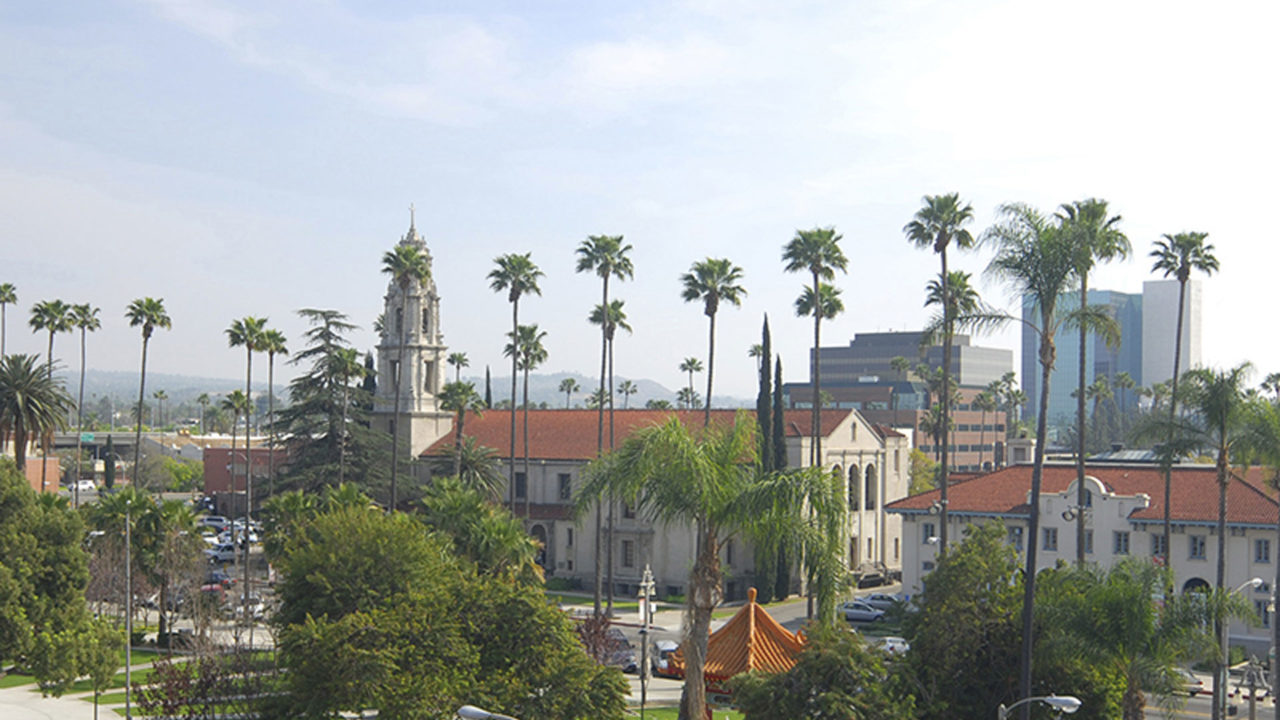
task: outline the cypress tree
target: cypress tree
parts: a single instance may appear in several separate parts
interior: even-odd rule
[[[113,440],[110,434],[108,434],[105,450],[104,473],[104,486],[108,489],[114,488],[116,467],[115,465],[116,455]]]
[[[759,362],[759,385],[756,408],[759,437],[759,453],[761,469],[766,473],[774,470],[774,458],[771,410],[772,393],[771,382],[771,369],[768,360],[772,357],[770,332],[766,313],[763,324],[761,351]]]
[[[773,409],[772,426],[774,461],[773,470],[778,471],[787,468],[787,461],[785,441],[785,422],[783,409],[782,386],[782,364],[780,355],[776,358],[773,393]]]
[[[486,409],[492,409],[493,405],[492,400],[492,393],[490,369],[486,364],[485,387],[484,404]]]

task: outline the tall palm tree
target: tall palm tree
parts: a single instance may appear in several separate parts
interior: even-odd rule
[[[589,322],[603,327],[606,337],[608,361],[607,366],[608,383],[606,393],[601,399],[608,403],[609,447],[613,448],[615,443],[614,424],[614,339],[618,327],[631,333],[632,327],[627,323],[623,300],[611,300],[607,306],[597,305],[589,316]],[[606,614],[612,614],[614,595],[614,541],[616,504],[611,496],[608,500],[608,512],[606,538],[606,583]]]
[[[690,387],[680,388],[680,390],[677,394],[677,400],[678,406],[682,409],[692,410],[701,403],[701,398],[698,392]]]
[[[5,342],[7,334],[7,305],[16,303],[18,299],[15,286],[11,283],[0,283],[0,358],[7,354]]]
[[[1253,369],[1248,362],[1227,370],[1192,369],[1183,376],[1187,383],[1179,388],[1179,399],[1191,413],[1189,417],[1171,419],[1167,425],[1168,444],[1164,453],[1166,466],[1170,466],[1175,458],[1198,452],[1210,452],[1215,458],[1218,485],[1217,558],[1215,586],[1220,593],[1225,590],[1227,490],[1231,479],[1231,462],[1247,448],[1249,437],[1250,404],[1246,390],[1248,377]],[[1217,671],[1214,676],[1214,718],[1219,718],[1223,695],[1226,691],[1224,673],[1226,658],[1219,658]],[[1219,620],[1216,637],[1222,637],[1223,629]]]
[[[1208,236],[1206,232],[1183,232],[1172,235],[1164,234],[1149,254],[1154,260],[1152,271],[1162,273],[1165,277],[1174,276],[1179,280],[1179,292],[1174,353],[1174,361],[1171,382],[1169,415],[1171,428],[1176,418],[1177,395],[1181,361],[1182,338],[1186,288],[1192,272],[1197,271],[1210,275],[1219,269],[1219,262],[1214,253],[1214,246],[1205,242]],[[1164,475],[1164,498],[1163,541],[1166,551],[1171,541],[1171,521],[1169,508],[1171,497],[1171,478],[1172,468],[1166,465],[1163,469]],[[1155,383],[1156,378],[1143,378],[1151,382]]]
[[[520,254],[510,253],[495,258],[494,262],[496,266],[488,275],[491,289],[496,292],[507,291],[507,297],[512,306],[512,329],[508,337],[516,337],[519,332],[519,302],[522,296],[528,293],[542,295],[538,281],[544,274],[531,259],[531,253]],[[515,511],[515,457],[517,368],[518,354],[512,354],[510,406],[510,428],[508,493],[512,511]]]
[[[401,380],[403,373],[403,359],[408,329],[411,323],[407,313],[407,302],[411,290],[426,283],[431,277],[429,260],[422,248],[415,244],[403,242],[384,254],[382,261],[382,272],[391,276],[400,291],[400,301],[399,316],[396,323],[399,332],[397,358],[393,379],[393,405],[391,466],[389,512],[397,508],[397,484],[399,461],[399,438],[403,431],[400,415],[401,393]]]
[[[141,327],[142,345],[140,383],[136,418],[135,453],[132,483],[137,485],[140,460],[141,432],[145,393],[145,379],[147,352],[150,339],[155,328],[171,329],[171,319],[164,308],[163,299],[145,297],[133,300],[125,311],[131,327]]]
[[[75,481],[80,480],[80,465],[83,450],[82,446],[83,420],[83,400],[87,353],[87,333],[100,329],[101,323],[99,316],[100,309],[87,304],[73,305],[71,314],[73,326],[81,331],[81,357],[79,387],[77,399],[77,432],[76,468]],[[78,481],[73,486],[73,504],[78,508]]]
[[[338,486],[345,484],[345,466],[348,429],[348,417],[351,382],[363,380],[371,372],[361,361],[360,352],[354,348],[334,347],[326,359],[326,374],[340,383],[342,390],[342,404],[340,422],[337,427],[333,428],[331,437],[337,436],[339,458],[338,465]]]
[[[250,444],[251,426],[250,415],[252,407],[251,375],[252,371],[252,354],[261,349],[266,329],[267,319],[247,316],[242,319],[235,320],[225,332],[231,348],[244,347],[246,354],[246,383],[244,395],[247,403],[245,409],[246,429],[245,456],[246,522],[251,514],[252,500],[251,463],[251,449]],[[233,425],[233,441],[235,433],[235,425]]]
[[[809,557],[820,560],[816,535],[834,535],[838,546],[846,542],[841,536],[845,505],[840,484],[831,474],[814,471],[762,477],[755,472],[754,457],[758,447],[755,425],[746,413],[738,413],[732,425],[712,425],[690,431],[676,416],[630,435],[617,450],[592,465],[574,503],[579,514],[592,506],[597,498],[608,493],[635,500],[638,510],[654,520],[694,528],[697,549],[689,577],[683,647],[686,673],[679,717],[683,720],[704,718],[706,709],[704,672],[711,614],[723,595],[720,556],[724,543],[736,534],[786,536],[812,541]],[[815,521],[809,523],[795,510],[804,505],[814,508]],[[829,622],[834,622],[835,592],[824,605]]]
[[[566,394],[566,409],[569,409],[571,401],[572,394],[581,390],[580,386],[574,378],[564,378],[559,385],[559,391]]]
[[[1120,215],[1109,216],[1108,201],[1092,198],[1061,205],[1057,216],[1065,233],[1069,235],[1076,248],[1076,274],[1079,280],[1080,307],[1088,308],[1088,276],[1095,263],[1126,258],[1132,250],[1129,241],[1119,227]],[[1081,323],[1079,329],[1076,468],[1077,472],[1077,485],[1076,542],[1077,565],[1085,564],[1085,518],[1083,510],[1086,490],[1085,485],[1086,420],[1085,413],[1087,382],[1087,342],[1090,329],[1086,323]]]
[[[445,410],[455,412],[455,452],[453,472],[455,477],[461,477],[464,438],[463,429],[467,412],[471,411],[479,418],[482,414],[484,407],[483,399],[476,390],[472,383],[456,380],[451,383],[447,383],[442,389],[440,397],[440,407]]]
[[[622,282],[634,276],[634,265],[628,256],[633,247],[624,241],[623,235],[602,235],[590,236],[579,244],[575,251],[577,256],[576,272],[594,272],[601,280],[602,292],[600,306],[609,307],[609,284],[612,277]],[[607,328],[602,324],[601,333],[600,379],[598,391],[603,401],[605,394],[608,345]],[[601,568],[597,558],[593,594],[593,607],[595,615],[600,616],[603,577]],[[597,404],[597,457],[604,454],[604,402]],[[598,548],[601,543],[601,511],[595,514],[595,543]],[[610,404],[610,413],[612,421],[612,404]]]
[[[268,495],[274,494],[274,452],[276,441],[276,428],[274,422],[274,359],[276,355],[288,355],[287,340],[284,334],[276,329],[266,329],[262,335],[259,350],[268,354],[268,481],[269,485]]]
[[[543,342],[547,334],[535,325],[519,325],[517,333],[511,337],[511,341],[506,348],[506,353],[516,357],[519,369],[523,371],[523,469],[525,480],[525,518],[529,519],[532,490],[532,481],[529,462],[530,458],[528,417],[529,408],[528,389],[530,371],[546,361],[548,354]]]
[[[841,297],[842,291],[834,286],[826,283],[820,283],[819,288],[819,295],[816,300],[811,289],[806,286],[794,304],[797,317],[815,316],[825,319],[832,319],[843,312],[845,308]],[[822,437],[815,428],[814,442],[820,443]],[[821,400],[826,393],[819,393],[818,408],[822,407],[825,403]],[[816,457],[821,458],[820,450],[816,450]],[[815,373],[817,372],[815,359]]]
[[[29,325],[35,332],[48,331],[48,344],[46,365],[48,374],[51,381],[54,367],[53,351],[55,335],[60,332],[69,332],[73,327],[72,307],[58,299],[48,301],[41,301],[32,307],[30,316]],[[47,460],[50,453],[50,436],[41,436],[41,447],[44,458],[41,468],[41,479],[42,491],[47,483]]]
[[[895,356],[890,361],[890,366],[898,375],[898,381],[903,383],[907,378],[907,374],[910,368],[910,362],[906,357],[900,356]],[[899,424],[898,412],[900,408],[900,400],[896,391],[894,391],[893,398],[894,422],[895,426]]]
[[[680,371],[688,373],[687,398],[692,398],[695,393],[693,382],[693,374],[702,372],[704,368],[701,362],[698,358],[690,356],[684,359],[679,366]],[[693,408],[692,403],[688,409]]]
[[[951,276],[948,267],[948,248],[954,242],[959,249],[968,249],[974,245],[974,238],[965,227],[973,218],[972,206],[960,200],[958,193],[923,197],[924,204],[915,214],[913,220],[904,227],[904,232],[911,243],[919,248],[931,249],[939,256],[941,267],[941,305],[944,309],[944,325],[951,327],[952,323],[946,320],[945,313],[953,307],[949,301]],[[939,553],[946,554],[949,537],[948,494],[950,411],[950,394],[944,393],[941,406],[942,426],[939,478],[940,498],[940,516]],[[950,387],[952,348],[952,338],[949,332],[942,342],[942,365],[943,387]]]
[[[1091,424],[1093,428],[1094,443],[1096,447],[1101,438],[1099,427],[1100,418],[1099,413],[1102,404],[1113,399],[1114,395],[1109,378],[1103,374],[1098,374],[1093,383],[1086,387],[1085,392],[1086,399],[1093,403]]]
[[[167,391],[160,389],[153,392],[152,397],[157,400],[157,415],[155,419],[156,425],[163,429],[165,424],[164,407],[164,403],[168,398]]]
[[[629,397],[638,392],[638,387],[630,380],[624,380],[618,385],[617,392],[623,396],[624,400],[624,410],[629,408]]]
[[[782,257],[787,272],[809,272],[813,284],[807,288],[811,302],[811,311],[814,316],[812,419],[812,437],[810,449],[810,466],[819,466],[823,464],[821,449],[820,411],[821,407],[820,328],[825,304],[816,300],[823,297],[822,281],[834,279],[836,269],[844,273],[847,269],[847,259],[839,246],[842,236],[837,234],[833,228],[815,228],[810,230],[798,231],[795,236],[784,248]],[[796,306],[805,299],[802,295]]]
[[[728,258],[709,258],[693,263],[688,272],[680,277],[683,285],[682,298],[687,302],[703,301],[704,313],[709,320],[707,375],[707,386],[704,410],[704,426],[710,423],[710,408],[712,401],[712,385],[714,374],[716,314],[722,302],[738,307],[748,292],[739,284],[743,274],[742,268],[733,264]]]
[[[1133,390],[1136,386],[1136,382],[1133,378],[1131,374],[1126,371],[1121,371],[1115,374],[1112,384],[1116,389],[1120,391],[1120,405],[1123,410],[1127,411],[1127,399],[1126,392]]]
[[[455,371],[455,382],[460,382],[460,373],[462,368],[469,367],[469,358],[465,352],[453,352],[448,355],[446,360],[447,364],[454,367]]]
[[[234,470],[234,463],[237,446],[237,436],[235,429],[242,414],[247,417],[249,401],[243,391],[235,390],[226,395],[220,404],[220,409],[231,414],[232,440],[229,464],[231,468],[230,472],[232,488],[234,492],[235,475]],[[248,463],[246,458],[246,468]]]
[[[73,402],[61,385],[50,378],[45,367],[35,355],[14,354],[0,357],[0,436],[6,440],[12,436],[14,443],[14,457],[18,470],[25,471],[27,449],[31,441],[64,427]]]
[[[985,430],[987,414],[998,410],[998,402],[996,394],[992,387],[988,387],[976,395],[971,402],[971,406],[981,412],[979,455],[979,472],[985,468],[984,458],[985,448]]]
[[[986,272],[1010,286],[1014,295],[1030,302],[1038,315],[1038,322],[1028,324],[1039,336],[1038,358],[1041,368],[1041,379],[1034,459],[1028,511],[1028,539],[1025,556],[1022,651],[1020,661],[1020,689],[1025,697],[1031,695],[1031,684],[1034,596],[1039,527],[1039,506],[1047,429],[1047,407],[1050,377],[1056,358],[1056,335],[1065,319],[1058,312],[1058,301],[1074,278],[1075,262],[1074,246],[1056,221],[1023,204],[1007,204],[999,208],[1000,221],[983,233],[983,242],[994,246],[996,254]],[[1015,320],[1005,315],[1002,319],[992,315],[987,318],[997,323]],[[1084,309],[1076,313],[1102,312]]]
[[[206,433],[205,419],[208,407],[211,403],[211,399],[208,393],[201,393],[196,400],[201,408],[201,416],[200,420],[201,424],[201,435],[205,435]]]

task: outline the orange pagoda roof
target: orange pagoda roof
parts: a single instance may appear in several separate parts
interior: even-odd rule
[[[709,637],[705,669],[705,677],[708,684],[723,681],[740,673],[756,670],[774,673],[784,672],[792,668],[804,645],[803,637],[787,630],[756,603],[756,589],[749,588],[747,603],[723,626]],[[682,650],[671,656],[672,667],[683,677],[685,668]]]

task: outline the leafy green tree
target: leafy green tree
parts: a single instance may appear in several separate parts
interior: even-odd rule
[[[87,363],[87,333],[100,329],[101,322],[98,316],[100,309],[87,304],[74,305],[71,309],[71,324],[80,331],[81,338],[81,354],[79,388],[76,405],[77,409],[77,433],[82,433],[84,429],[84,416],[83,411],[85,374]],[[81,477],[80,459],[82,454],[82,442],[78,435],[76,453],[77,461],[74,478],[77,482]],[[79,507],[79,490],[78,483],[73,483],[73,505]]]
[[[13,354],[0,358],[0,435],[7,440],[11,436],[14,442],[14,460],[19,471],[25,471],[27,448],[32,441],[65,427],[67,416],[74,402],[60,384],[51,378],[45,365],[34,355]]]
[[[526,294],[542,295],[538,281],[544,274],[531,259],[531,253],[519,254],[512,253],[497,257],[494,261],[496,267],[489,273],[490,287],[496,292],[507,291],[508,300],[512,306],[512,329],[508,337],[516,337],[519,332],[519,300]],[[515,473],[516,401],[518,362],[518,355],[512,352],[511,356],[510,431],[508,494],[513,511],[515,506]]]
[[[938,463],[928,458],[927,454],[917,448],[911,448],[909,455],[909,493],[913,495],[931,490],[936,487]]]
[[[98,720],[98,703],[101,693],[110,686],[120,665],[120,652],[124,644],[124,638],[121,632],[110,625],[107,621],[100,619],[93,623],[92,632],[81,647],[82,670],[88,677],[94,693],[94,720]]]
[[[808,299],[808,311],[801,314],[800,309],[806,295],[797,300],[797,313],[802,316],[812,314],[814,318],[812,421],[813,436],[810,451],[810,465],[815,466],[822,464],[820,423],[821,393],[820,356],[820,324],[828,307],[827,298],[838,295],[834,287],[824,293],[822,280],[834,280],[835,270],[846,272],[847,259],[839,246],[842,236],[837,234],[833,228],[815,228],[807,231],[798,231],[793,239],[784,247],[782,259],[788,272],[808,272],[812,278],[812,285],[805,289]]]
[[[1037,419],[1036,442],[1029,501],[1027,536],[1033,540],[1027,544],[1023,616],[1023,643],[1020,667],[1020,689],[1023,698],[1031,694],[1035,574],[1038,543],[1040,495],[1047,430],[1047,408],[1051,372],[1056,360],[1056,335],[1068,318],[1058,312],[1058,302],[1074,275],[1076,264],[1075,247],[1069,234],[1063,232],[1059,223],[1045,217],[1029,206],[1022,204],[1006,204],[999,209],[1001,221],[984,232],[983,241],[994,246],[996,254],[988,266],[988,273],[1007,284],[1013,293],[1031,303],[1039,321],[1026,325],[1037,333],[1039,341],[1038,356],[1041,369],[1040,404]],[[1114,333],[1114,320],[1098,308],[1086,306],[1073,314],[1077,321],[1109,321]],[[977,320],[991,319],[997,322],[1007,322],[1011,318],[988,316]]]
[[[149,342],[155,328],[171,329],[171,319],[164,308],[163,299],[145,297],[133,300],[125,311],[131,327],[140,327],[142,336],[141,369],[136,421],[134,469],[134,482],[137,483],[137,473],[141,457],[141,437],[145,392],[146,361]]]
[[[5,342],[7,335],[7,305],[16,303],[18,299],[15,286],[11,283],[0,283],[0,358],[4,357],[7,353]]]
[[[1161,273],[1167,278],[1171,276],[1176,277],[1179,283],[1179,292],[1174,349],[1174,363],[1170,379],[1171,385],[1169,415],[1170,431],[1177,420],[1177,396],[1180,373],[1186,286],[1193,270],[1209,275],[1219,270],[1219,262],[1214,253],[1214,246],[1205,242],[1208,236],[1206,232],[1183,232],[1171,235],[1165,233],[1148,256],[1154,258],[1152,273]],[[1166,463],[1163,469],[1164,477],[1164,497],[1163,540],[1165,549],[1171,546],[1171,519],[1169,514],[1171,502],[1172,464]]]
[[[669,410],[674,409],[669,401],[660,399],[651,399],[645,402],[645,409],[658,410]]]
[[[455,478],[443,477],[436,480],[426,491],[421,499],[422,519],[428,526],[452,538],[455,556],[471,561],[479,574],[521,583],[540,589],[543,581],[543,569],[538,565],[539,545],[525,530],[521,521],[504,508],[487,502],[487,494],[465,486]]]
[[[779,673],[755,671],[734,677],[729,681],[736,703],[748,720],[791,720],[795,718],[827,718],[845,720],[864,718],[911,718],[915,716],[913,699],[906,684],[892,671],[884,654],[869,647],[860,635],[830,626],[816,626],[807,634],[805,646],[792,669]]]
[[[704,410],[704,425],[710,424],[710,407],[712,403],[712,385],[714,373],[716,316],[721,302],[738,307],[748,292],[740,284],[743,273],[742,268],[733,264],[728,258],[709,258],[695,262],[681,278],[683,286],[682,297],[686,302],[702,301],[709,323],[707,374],[707,386]]]
[[[275,457],[274,450],[276,446],[276,432],[274,402],[274,360],[277,355],[288,355],[287,340],[284,334],[280,330],[269,328],[264,330],[259,343],[259,350],[268,354],[268,431],[269,435],[268,472],[268,495],[274,493],[275,472],[274,461]]]

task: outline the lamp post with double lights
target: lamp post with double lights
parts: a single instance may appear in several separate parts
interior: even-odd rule
[[[1225,617],[1217,619],[1218,625],[1221,657],[1215,669],[1213,689],[1214,707],[1213,717],[1218,719],[1227,717],[1227,699],[1228,679],[1227,675],[1229,647],[1228,625]],[[1246,587],[1259,588],[1264,582],[1261,577],[1254,577],[1230,591],[1232,595],[1242,593]]]
[[[652,614],[651,605],[654,586],[654,581],[650,566],[647,562],[640,585],[641,627],[640,631],[641,651],[641,663],[639,671],[641,691],[640,718],[644,720],[647,695],[647,685],[649,674],[649,666],[647,658],[649,624]]]
[[[1073,714],[1081,707],[1081,701],[1076,697],[1068,695],[1060,696],[1051,694],[1047,696],[1035,696],[1022,699],[1008,706],[1000,704],[997,711],[997,720],[1007,720],[1010,711],[1017,707],[1035,702],[1039,702],[1047,705],[1061,714]]]

